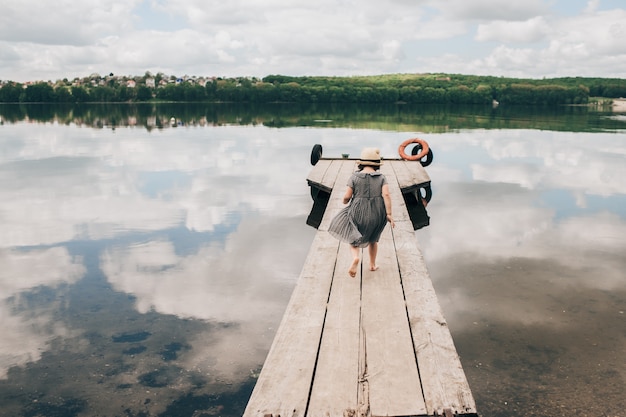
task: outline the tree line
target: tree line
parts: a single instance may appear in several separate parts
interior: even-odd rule
[[[66,103],[167,101],[176,102],[307,103],[399,103],[422,104],[491,104],[495,101],[501,104],[540,105],[585,104],[593,97],[613,98],[626,97],[626,80],[615,78],[593,78],[575,77],[544,79],[528,79],[446,74],[397,74],[391,75],[348,77],[296,77],[270,74],[262,79],[236,78],[216,78],[202,85],[190,79],[167,83],[150,88],[145,82],[145,77],[132,88],[124,82],[110,81],[103,85],[38,82],[26,85],[13,82],[5,82],[0,89],[0,103]]]

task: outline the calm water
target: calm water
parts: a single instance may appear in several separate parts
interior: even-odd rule
[[[585,109],[553,110],[373,108],[266,108],[170,106],[155,107],[99,106],[76,108],[0,106],[0,326],[0,416],[238,416],[242,414],[316,231],[304,224],[312,203],[306,182],[312,145],[322,143],[325,156],[357,155],[363,146],[378,146],[384,156],[395,157],[399,143],[416,135],[428,141],[436,157],[429,168],[434,194],[428,208],[430,226],[415,232],[482,416],[624,416],[626,401],[626,115],[590,112]]]

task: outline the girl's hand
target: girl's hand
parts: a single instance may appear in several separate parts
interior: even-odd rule
[[[387,217],[387,221],[391,224],[392,229],[393,228],[395,227],[395,223],[391,214],[387,214],[386,219]]]

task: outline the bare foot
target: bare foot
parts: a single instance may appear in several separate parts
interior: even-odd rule
[[[376,265],[370,265],[370,271],[375,271],[379,269],[380,268]]]
[[[355,257],[348,272],[349,272],[349,275],[354,278],[356,275],[357,271],[357,267],[359,263],[360,259],[357,257]]]

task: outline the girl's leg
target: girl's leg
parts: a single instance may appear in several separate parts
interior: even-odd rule
[[[356,276],[357,270],[358,265],[360,261],[359,254],[360,248],[355,246],[350,246],[350,249],[353,257],[353,261],[348,271],[350,276],[354,278]]]
[[[378,242],[370,242],[369,247],[370,267],[370,271],[375,271],[379,268],[376,264],[377,251],[378,247]]]

